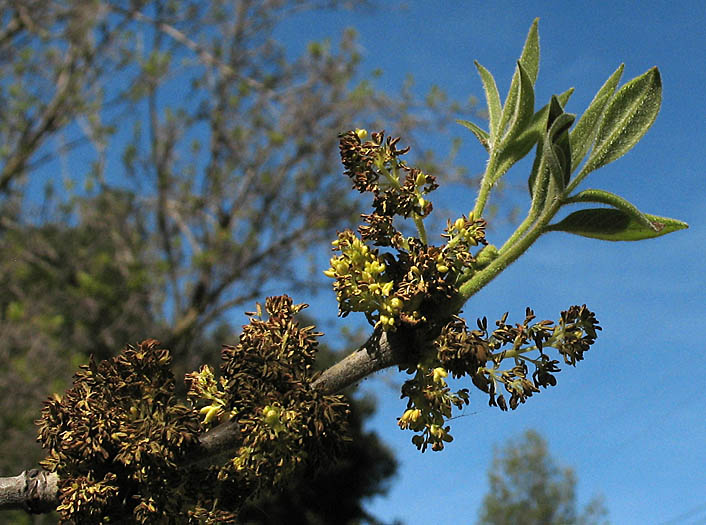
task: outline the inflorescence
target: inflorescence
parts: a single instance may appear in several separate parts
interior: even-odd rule
[[[267,298],[265,319],[260,308],[244,328],[238,345],[223,347],[220,379],[207,367],[187,375],[189,406],[176,402],[170,354],[154,340],[146,340],[135,347],[129,346],[113,359],[82,366],[65,396],[56,395],[46,402],[39,425],[39,439],[49,453],[41,466],[59,475],[61,520],[74,523],[123,522],[150,523],[235,523],[240,506],[262,490],[276,488],[301,466],[332,457],[347,438],[347,405],[341,396],[323,395],[311,387],[318,335],[311,327],[300,327],[295,317],[306,305],[295,305],[288,296]],[[187,458],[204,432],[223,419],[237,422],[239,447],[219,464],[193,464]]]
[[[383,132],[373,133],[368,142],[366,130],[355,130],[340,135],[340,152],[346,175],[352,180],[355,190],[373,193],[372,214],[361,214],[363,221],[357,234],[350,230],[341,231],[333,244],[334,255],[325,274],[333,279],[341,316],[360,311],[375,328],[386,331],[411,330],[424,334],[423,348],[410,349],[410,364],[401,365],[412,377],[402,386],[402,397],[408,399],[406,410],[398,420],[399,427],[414,431],[413,443],[423,452],[428,446],[439,451],[452,439],[446,422],[452,417],[452,407],[461,408],[469,403],[469,390],[465,388],[453,392],[446,381],[449,374],[454,378],[469,376],[474,385],[489,396],[489,403],[503,410],[513,409],[544,387],[556,385],[557,362],[544,353],[544,348],[555,347],[568,365],[574,365],[595,340],[599,326],[593,314],[584,306],[573,306],[562,314],[559,323],[543,321],[533,324],[534,314],[528,307],[524,323],[513,326],[506,324],[507,314],[496,323],[497,328],[489,334],[486,319],[478,320],[478,330],[469,330],[464,320],[447,309],[459,295],[459,286],[497,257],[497,249],[485,240],[486,221],[470,214],[448,222],[441,237],[447,241],[443,246],[428,244],[423,220],[433,209],[427,195],[439,186],[434,177],[407,165],[401,158],[410,148],[398,149],[399,138],[385,137]],[[404,236],[394,221],[412,218],[417,230],[417,236]],[[514,367],[500,369],[505,359],[513,359]],[[528,365],[535,367],[530,381]],[[530,358],[528,352],[539,353],[538,358]]]

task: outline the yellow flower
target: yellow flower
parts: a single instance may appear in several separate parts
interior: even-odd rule
[[[438,367],[433,370],[433,382],[441,384],[445,384],[444,378],[448,377],[448,372],[442,367]]]

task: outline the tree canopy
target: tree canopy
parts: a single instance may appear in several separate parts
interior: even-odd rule
[[[606,523],[607,512],[600,499],[595,498],[582,509],[578,506],[576,492],[577,479],[573,469],[559,465],[549,452],[546,440],[535,430],[527,430],[524,434],[498,448],[495,453],[488,474],[488,488],[480,514],[479,525],[585,525]]]

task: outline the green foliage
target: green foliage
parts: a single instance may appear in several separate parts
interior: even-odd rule
[[[642,212],[632,213],[617,209],[596,208],[598,209],[586,209],[574,212],[559,222],[547,227],[545,231],[561,231],[598,239],[612,241],[635,241],[653,238],[687,228],[686,224],[679,220],[641,213]]]
[[[599,499],[593,499],[580,513],[576,501],[576,477],[571,468],[561,468],[549,454],[546,442],[536,431],[528,430],[520,438],[511,441],[495,452],[491,467],[488,472],[489,486],[480,513],[479,525],[596,525],[606,523],[607,512]]]
[[[65,390],[76,368],[92,354],[99,360],[114,355],[117,347],[137,334],[160,334],[161,330],[149,307],[150,284],[142,258],[144,251],[138,232],[132,230],[124,212],[129,206],[129,196],[115,192],[81,203],[82,211],[73,224],[20,225],[8,221],[0,236],[0,358],[5,365],[0,373],[0,437],[3,443],[3,452],[0,456],[0,469],[7,473],[20,470],[40,459],[42,450],[34,441],[37,408],[52,392]],[[99,213],[111,201],[111,214]]]
[[[601,88],[574,128],[569,130],[576,117],[563,109],[572,90],[551,98],[549,105],[534,113],[534,90],[539,60],[539,39],[535,20],[528,35],[505,103],[501,104],[494,78],[489,71],[476,63],[484,88],[490,119],[489,133],[471,122],[463,121],[458,122],[470,129],[489,153],[489,159],[474,210],[474,216],[482,216],[490,191],[510,167],[526,155],[536,143],[536,154],[529,180],[529,189],[532,200],[528,217],[500,250],[499,257],[492,267],[462,288],[462,295],[469,297],[521,254],[543,233],[557,230],[609,240],[638,240],[688,227],[684,223],[671,219],[659,219],[653,224],[636,208],[620,198],[603,199],[599,202],[615,207],[619,212],[590,212],[576,214],[557,224],[549,223],[563,205],[587,201],[587,193],[571,194],[577,186],[591,172],[623,156],[642,138],[656,118],[661,102],[661,82],[658,70],[653,68],[615,91],[623,71],[622,64]],[[644,231],[635,225],[639,223],[654,233]],[[588,159],[579,171],[580,163],[588,153]],[[579,227],[581,222],[587,223],[585,228]],[[597,194],[601,190],[589,190]]]

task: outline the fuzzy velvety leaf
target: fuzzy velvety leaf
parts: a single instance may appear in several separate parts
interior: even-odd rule
[[[520,78],[519,87],[519,95],[516,99],[516,103],[512,111],[512,117],[507,131],[493,148],[497,153],[494,175],[494,181],[499,179],[512,165],[525,156],[534,143],[527,145],[516,140],[527,130],[531,124],[534,113],[534,90],[530,78],[519,61],[516,68]],[[508,108],[507,102],[503,112],[503,121]]]
[[[570,146],[568,136],[568,130],[575,119],[575,115],[564,113],[560,113],[553,121],[543,141],[543,147],[542,154],[545,158],[546,164],[557,185],[562,191],[568,183],[570,175],[571,161]],[[561,112],[561,107],[555,97],[552,97],[552,106],[557,107]],[[550,117],[552,112],[550,108]]]
[[[533,195],[535,182],[542,158],[543,144],[543,140],[538,139],[543,138],[547,131],[555,121],[559,115],[563,114],[563,109],[575,89],[571,88],[560,95],[553,95],[549,104],[546,105],[535,114],[530,129],[537,136],[529,147],[538,141],[534,163],[528,181],[528,187],[531,198]],[[565,155],[570,146],[566,144],[566,138],[562,136],[562,154]],[[523,139],[524,135],[518,139],[518,142]],[[569,122],[568,126],[572,125]]]
[[[548,116],[550,105],[549,103],[535,113],[531,124],[528,128],[530,132],[536,135],[533,142],[529,145],[528,150],[536,143],[543,134],[547,128]],[[540,162],[542,147],[541,142],[537,146],[536,155],[532,170],[528,182],[530,196],[532,196],[534,185]],[[575,88],[570,88],[559,95],[551,97],[557,99],[562,107],[564,107],[573,93]],[[518,141],[522,141],[525,135],[525,133],[519,137]]]
[[[490,137],[488,133],[480,127],[469,121],[458,119],[457,118],[456,122],[470,130],[476,137],[486,150],[486,151],[490,151],[489,139]]]
[[[528,33],[519,62],[526,73],[531,84],[533,87],[537,77],[539,65],[539,54],[538,19],[535,19]],[[514,112],[520,92],[521,77],[521,73],[518,67],[513,75],[509,91],[505,102],[497,131],[497,137],[499,138],[505,134],[505,128],[510,127],[514,117]]]
[[[589,189],[581,192],[567,199],[566,203],[592,202],[606,204],[622,211],[630,216],[634,220],[640,224],[655,231],[659,231],[659,226],[651,222],[646,215],[639,211],[636,207],[626,200],[619,196],[603,190]]]
[[[498,127],[502,112],[502,108],[499,94],[495,80],[491,73],[478,62],[476,60],[475,65],[478,71],[482,81],[488,107],[491,142],[495,142],[498,134]]]
[[[594,140],[606,106],[612,97],[619,82],[624,68],[622,63],[603,85],[585,111],[570,134],[572,153],[572,171],[576,169],[587,153],[591,146]]]
[[[580,174],[581,178],[588,173],[617,159],[629,151],[644,135],[655,120],[661,104],[661,82],[659,70],[655,67],[624,85],[614,96],[607,107],[599,128],[593,150]]]
[[[535,18],[529,31],[524,45],[520,60],[530,79],[533,85],[536,81],[538,75],[540,55],[538,28],[538,23],[539,19]]]
[[[656,229],[646,226],[634,218],[630,214],[618,209],[600,208],[595,208],[576,211],[568,216],[558,223],[546,227],[545,231],[560,231],[597,239],[613,241],[634,241],[658,237],[676,231],[687,228],[687,224],[679,220],[643,214]]]

